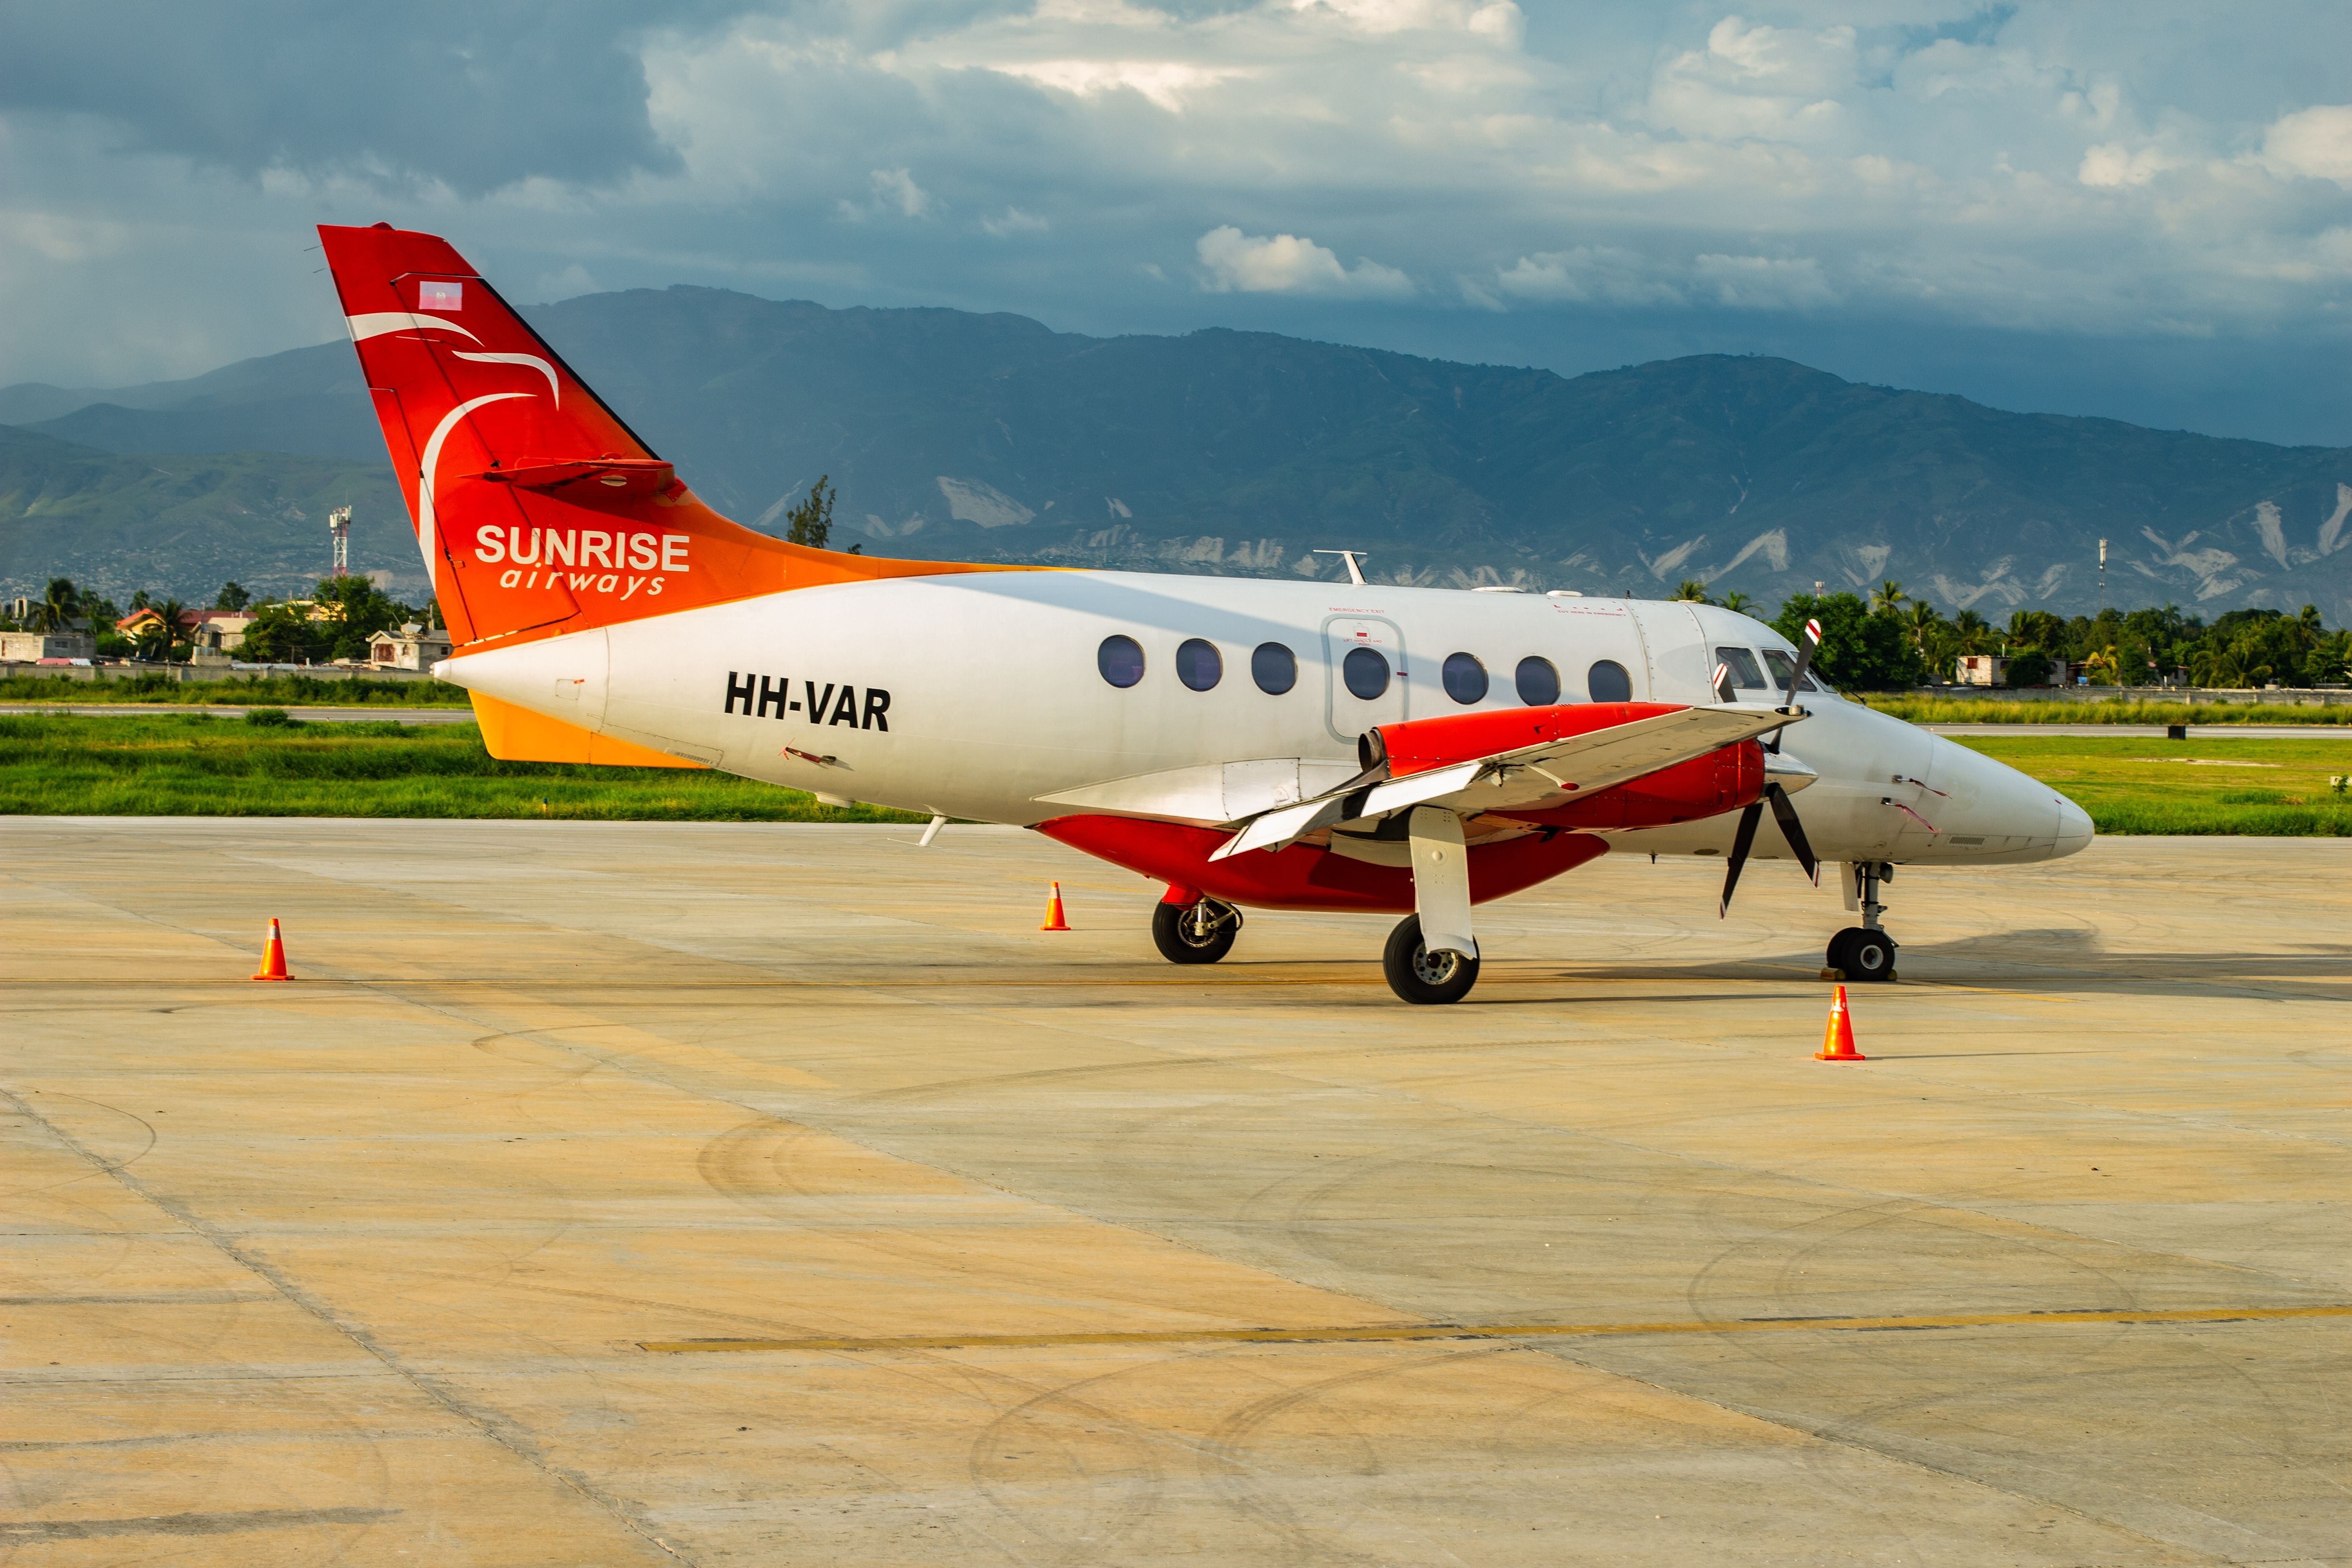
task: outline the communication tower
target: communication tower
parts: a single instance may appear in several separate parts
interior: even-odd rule
[[[329,521],[332,547],[332,574],[339,577],[348,574],[348,542],[352,509],[347,505],[330,511]]]

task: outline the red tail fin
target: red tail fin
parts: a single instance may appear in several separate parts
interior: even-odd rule
[[[704,506],[443,238],[380,226],[320,228],[325,252],[411,514],[433,589],[449,627],[461,644],[530,632],[571,631],[765,593],[828,581],[972,569],[933,563],[877,562],[788,544],[737,525]]]

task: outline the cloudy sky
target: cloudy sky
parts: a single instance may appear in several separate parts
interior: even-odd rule
[[[2281,0],[2244,7],[2135,3],[1688,5],[1588,0],[1352,0],[766,3],[740,0],[418,0],[361,8],[284,0],[0,0],[0,381],[100,385],[178,376],[337,333],[309,225],[383,220],[442,232],[519,299],[688,281],[832,303],[1003,309],[1092,333],[1242,326],[1570,373],[1696,351],[1778,353],[1853,378],[1959,393],[1989,402],[2287,441],[2351,444],[2352,6]]]

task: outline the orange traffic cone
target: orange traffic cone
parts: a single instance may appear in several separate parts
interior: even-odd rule
[[[1045,923],[1039,929],[1048,931],[1057,931],[1072,930],[1066,919],[1063,900],[1057,880],[1052,883]]]
[[[273,917],[270,921],[260,968],[251,978],[256,981],[289,981],[293,978],[288,970],[284,947],[278,920]]]
[[[1867,1059],[1856,1047],[1849,1014],[1845,987],[1840,984],[1835,987],[1822,1049],[1816,1055],[1818,1059],[1828,1061],[1862,1061]]]

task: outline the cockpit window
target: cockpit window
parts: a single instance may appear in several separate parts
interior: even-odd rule
[[[1790,675],[1794,672],[1795,664],[1793,657],[1778,649],[1767,649],[1764,654],[1765,662],[1770,672],[1773,689],[1786,691]],[[1810,673],[1801,684],[1801,689],[1811,691],[1825,690]]]
[[[1717,660],[1727,668],[1732,687],[1740,689],[1767,689],[1767,682],[1753,653],[1746,647],[1727,646],[1715,648]]]

